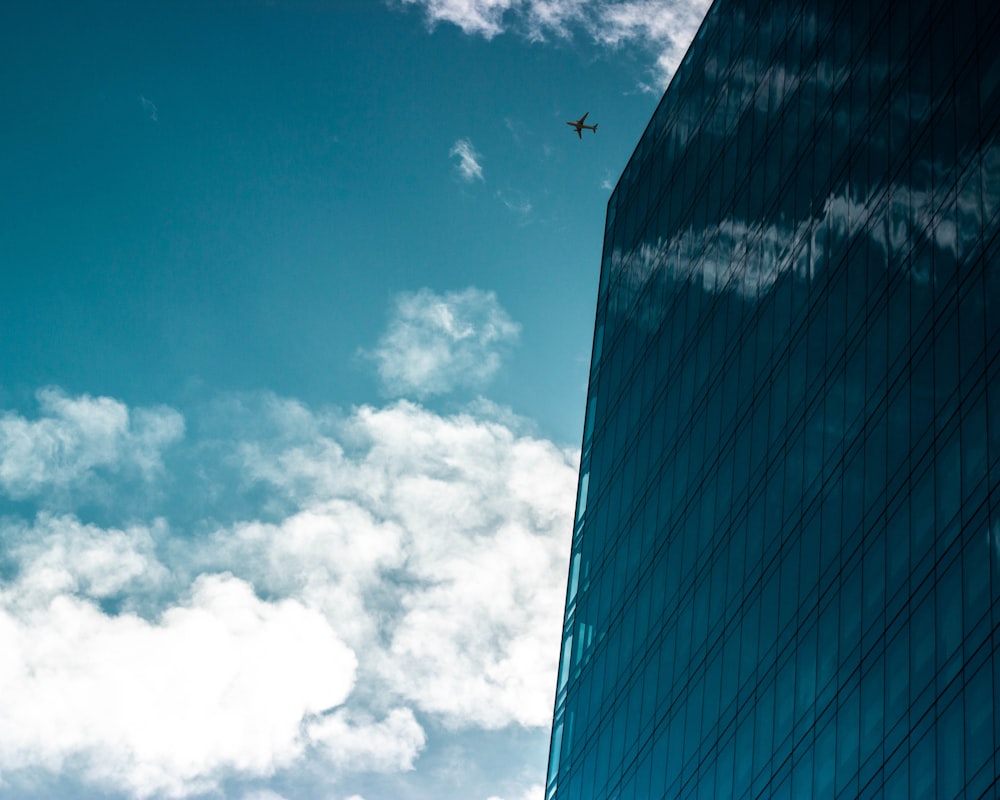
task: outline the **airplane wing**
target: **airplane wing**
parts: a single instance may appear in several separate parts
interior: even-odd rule
[[[581,140],[582,138],[582,127],[577,127],[576,131],[578,134],[578,136]]]
[[[589,111],[582,116],[578,122],[578,124],[582,124],[586,119],[589,113]]]

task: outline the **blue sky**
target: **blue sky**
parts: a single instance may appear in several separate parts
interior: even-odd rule
[[[530,800],[541,797],[604,214],[609,193],[705,9],[702,2],[557,0],[270,0],[77,4],[41,0],[0,6],[3,126],[0,136],[0,253],[5,261],[0,317],[0,791],[4,797],[165,797]],[[600,130],[579,140],[563,122],[587,112]]]

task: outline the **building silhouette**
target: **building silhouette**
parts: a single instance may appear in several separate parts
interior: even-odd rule
[[[608,204],[546,800],[656,800],[660,798],[977,798],[1000,796],[1000,181],[1000,1],[866,0],[859,2],[716,0],[647,127]]]

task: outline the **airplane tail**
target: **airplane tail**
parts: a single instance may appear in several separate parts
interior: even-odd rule
[[[596,133],[597,132],[597,128],[598,124],[596,122],[593,127],[593,131]]]

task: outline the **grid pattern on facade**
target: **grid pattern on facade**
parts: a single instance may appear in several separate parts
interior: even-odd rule
[[[1000,793],[1000,490],[1000,47],[1000,4],[870,0],[849,3],[717,1],[644,134],[609,203],[546,798],[979,797]]]

